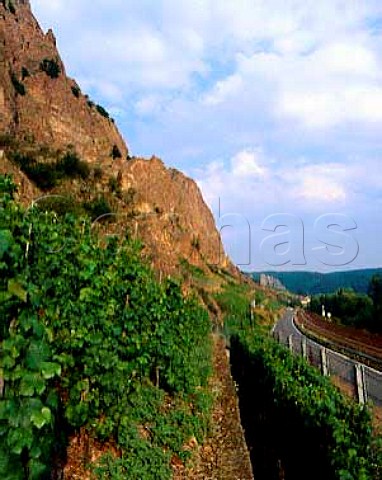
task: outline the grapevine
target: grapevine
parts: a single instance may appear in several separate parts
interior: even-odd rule
[[[89,219],[68,214],[58,218],[55,214],[34,208],[25,211],[14,199],[15,188],[9,176],[0,176],[0,288],[1,376],[4,382],[4,391],[0,401],[0,473],[9,480],[50,478],[52,459],[59,455],[69,433],[84,427],[100,440],[112,440],[117,444],[121,457],[103,457],[94,473],[101,478],[118,478],[128,467],[139,471],[143,456],[147,458],[147,449],[152,450],[152,463],[141,468],[141,479],[169,478],[171,454],[187,459],[182,446],[195,434],[201,441],[206,432],[205,418],[208,411],[195,411],[189,406],[205,394],[211,367],[210,324],[207,313],[191,298],[184,298],[179,284],[171,279],[161,284],[156,282],[153,273],[141,260],[141,246],[135,241],[111,237],[102,245],[92,230]],[[141,438],[138,433],[141,426],[147,422],[154,411],[149,438]],[[174,409],[164,412],[167,397],[172,398]],[[144,406],[142,415],[137,415],[137,398]],[[110,471],[118,472],[109,477]]]

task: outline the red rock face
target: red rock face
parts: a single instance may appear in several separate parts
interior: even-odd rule
[[[44,34],[33,15],[28,0],[12,1],[13,9],[6,0],[4,6],[0,1],[0,129],[2,133],[11,133],[19,139],[26,139],[58,149],[66,149],[68,145],[73,145],[81,157],[90,162],[100,162],[110,159],[112,149],[115,144],[124,158],[127,154],[127,147],[113,122],[100,114],[96,107],[88,104],[88,99],[79,91],[76,82],[66,76],[65,69],[57,50],[55,37],[51,30]]]
[[[181,258],[186,260],[190,263],[202,267],[208,265],[228,267],[229,263],[225,255],[220,236],[215,226],[214,218],[205,203],[201,193],[196,183],[177,170],[166,168],[162,161],[154,157],[150,160],[139,159],[128,162],[127,166],[121,170],[122,187],[125,192],[131,189],[137,192],[135,210],[138,215],[137,220],[138,235],[143,239],[154,259],[154,263],[166,272],[175,270]]]
[[[235,269],[227,259],[211,213],[204,202],[200,191],[195,183],[176,170],[167,168],[157,157],[150,160],[137,159],[126,161],[128,150],[114,123],[99,112],[79,90],[76,82],[66,76],[65,67],[56,48],[56,41],[52,30],[44,34],[33,15],[28,0],[13,0],[14,9],[9,7],[9,0],[0,0],[0,134],[9,134],[18,141],[36,149],[45,146],[52,150],[66,150],[70,144],[84,160],[102,170],[104,182],[100,188],[108,189],[108,179],[114,177],[122,191],[117,201],[119,213],[127,216],[121,227],[128,225],[135,235],[142,239],[154,266],[165,274],[180,271],[179,261],[185,261],[208,270],[208,265],[225,266],[235,273]],[[19,186],[20,200],[27,202],[38,195],[38,190],[6,157],[0,150],[0,173],[11,172]],[[79,185],[69,181],[62,186],[62,193],[78,194]],[[122,157],[113,159],[111,153],[115,145]],[[82,185],[83,191],[89,191],[90,186]]]

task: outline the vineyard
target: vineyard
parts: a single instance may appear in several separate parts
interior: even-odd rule
[[[207,314],[193,298],[185,298],[179,285],[173,280],[157,283],[151,270],[142,263],[140,245],[128,238],[100,237],[94,233],[89,219],[68,214],[59,215],[34,208],[25,211],[14,199],[16,188],[9,177],[0,175],[0,334],[1,342],[0,363],[0,473],[5,480],[51,479],[60,461],[64,461],[69,438],[84,429],[94,438],[106,446],[102,455],[84,468],[93,478],[110,479],[164,480],[171,477],[171,462],[175,460],[186,462],[192,453],[185,446],[192,438],[201,443],[209,428],[208,421],[212,400],[207,388],[211,367],[210,322]]]
[[[226,306],[226,331],[230,339],[232,373],[239,387],[240,407],[247,440],[250,447],[255,478],[269,480],[284,478],[302,479],[368,480],[381,478],[381,457],[377,439],[373,438],[370,413],[367,407],[361,406],[344,397],[330,381],[300,358],[294,358],[288,350],[274,342],[259,310],[252,322],[244,312],[245,295],[240,294]]]
[[[16,188],[9,177],[3,175],[0,179],[0,339],[0,472],[5,480],[73,478],[73,471],[65,477],[65,464],[71,461],[66,456],[70,440],[84,432],[101,446],[96,456],[90,452],[76,473],[79,478],[109,479],[164,480],[172,478],[172,465],[187,462],[192,456],[192,447],[202,443],[208,432],[213,399],[208,387],[211,370],[211,325],[207,314],[191,296],[185,297],[179,284],[170,278],[160,284],[143,261],[139,242],[96,234],[88,218],[33,207],[25,211],[15,200]],[[378,478],[380,461],[373,443],[369,410],[345,399],[327,379],[269,338],[269,327],[279,312],[277,300],[259,291],[254,296],[265,308],[249,319],[248,304],[254,293],[252,287],[228,282],[225,289],[215,294],[215,300],[225,315],[225,335],[230,340],[232,370],[238,384],[242,417],[257,479],[276,480],[283,478],[303,479],[364,480]]]

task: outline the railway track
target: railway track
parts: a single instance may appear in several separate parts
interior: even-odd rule
[[[337,326],[323,321],[322,319],[306,312],[299,311],[295,319],[299,328],[309,336],[320,341],[327,344],[333,348],[342,352],[357,360],[362,360],[368,365],[382,371],[382,346],[376,345],[357,339],[352,336],[346,334],[345,328],[340,328],[340,332]]]

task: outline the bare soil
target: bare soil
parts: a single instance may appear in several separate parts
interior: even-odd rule
[[[190,466],[186,467],[181,461],[174,458],[172,464],[174,480],[253,480],[252,468],[243,430],[241,424],[238,401],[235,384],[231,376],[229,360],[224,339],[217,334],[213,336],[214,348],[214,372],[211,382],[211,387],[215,393],[216,398],[212,416],[212,427],[210,436],[203,445],[197,445],[195,439],[189,449],[195,450],[195,456]],[[58,466],[55,478],[66,480],[91,480],[91,475],[86,466],[95,462],[102,454],[108,451],[118,456],[118,452],[113,444],[101,444],[89,436],[83,428],[78,434],[70,438],[67,453],[67,460],[64,465]]]
[[[235,384],[231,376],[229,360],[224,339],[218,335],[214,335],[214,375],[212,381],[213,388],[216,393],[216,400],[212,418],[213,426],[211,435],[199,450],[195,464],[192,468],[186,469],[182,466],[175,468],[173,480],[253,480],[253,476],[249,453],[245,441],[244,433],[241,424],[238,401]]]
[[[307,329],[313,333],[330,341],[340,346],[358,351],[375,358],[382,360],[382,335],[378,334],[374,334],[365,330],[335,324],[328,321],[317,315],[306,312],[304,312],[303,317],[299,316],[298,321]]]

